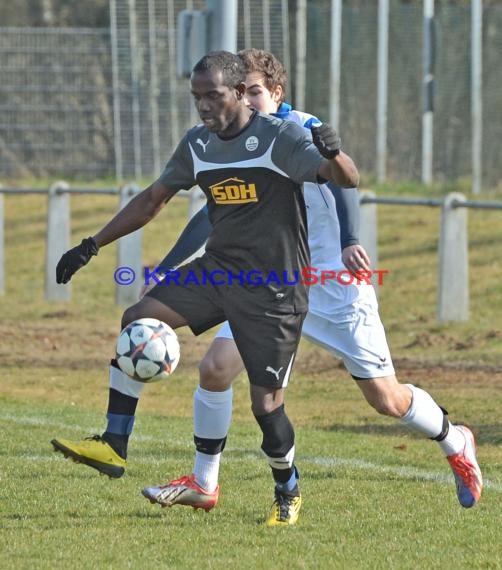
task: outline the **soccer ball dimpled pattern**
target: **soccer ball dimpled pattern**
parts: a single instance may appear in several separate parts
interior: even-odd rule
[[[173,329],[163,322],[153,318],[144,318],[132,322],[123,329],[118,338],[116,349],[116,358],[118,365],[122,371],[134,380],[147,383],[165,379],[176,369],[180,356],[180,349],[177,336]]]

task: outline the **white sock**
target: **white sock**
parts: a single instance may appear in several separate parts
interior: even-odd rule
[[[415,429],[430,438],[438,436],[442,432],[444,414],[442,410],[427,392],[410,384],[405,384],[412,391],[412,399],[410,407],[406,414],[401,418],[401,422],[410,427]]]
[[[402,423],[419,431],[430,438],[436,437],[442,432],[444,415],[442,410],[427,392],[410,384],[406,384],[412,392],[412,401],[409,410],[401,419]],[[447,456],[460,452],[465,447],[465,439],[463,433],[449,422],[449,429],[448,434],[443,440],[438,442],[439,446]]]
[[[199,386],[195,391],[193,408],[194,418],[194,432],[197,437],[208,439],[221,439],[227,436],[231,421],[233,392],[232,388],[222,392],[216,392],[205,390]]]
[[[194,404],[193,408],[194,418],[194,434],[198,437],[206,439],[222,439],[226,437],[231,423],[233,393],[232,388],[222,392],[214,392],[203,389],[199,385],[194,394]],[[196,451],[193,473],[197,483],[206,490],[210,492],[215,490],[218,484],[219,469],[221,453],[210,455]]]
[[[438,442],[439,445],[447,457],[448,456],[453,455],[462,451],[466,444],[466,440],[463,432],[450,422],[449,425],[449,430],[447,436],[443,440]]]
[[[141,393],[146,384],[132,379],[119,369],[113,366],[110,366],[109,371],[109,386],[114,389],[123,394],[139,399]]]
[[[195,476],[196,483],[208,492],[213,492],[216,488],[218,484],[219,469],[221,456],[221,452],[215,455],[209,455],[196,451],[193,473]]]

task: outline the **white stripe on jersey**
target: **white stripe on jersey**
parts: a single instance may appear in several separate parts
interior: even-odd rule
[[[192,156],[194,164],[194,177],[196,177],[199,172],[204,171],[215,170],[225,168],[265,168],[276,172],[282,176],[289,179],[290,177],[272,162],[272,152],[276,139],[274,138],[268,149],[260,156],[255,157],[251,159],[231,163],[225,162],[224,164],[218,163],[205,162],[198,157],[190,143],[188,143]]]

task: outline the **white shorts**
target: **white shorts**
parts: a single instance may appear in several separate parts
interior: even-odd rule
[[[358,301],[344,308],[344,310],[330,316],[321,316],[308,312],[303,325],[302,336],[315,344],[324,348],[334,356],[343,360],[345,366],[351,375],[357,379],[371,379],[394,375],[395,373],[383,325],[379,316],[377,303],[365,298],[364,302]],[[234,338],[229,325],[226,321],[218,331],[215,338]]]

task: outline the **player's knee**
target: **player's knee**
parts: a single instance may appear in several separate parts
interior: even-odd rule
[[[229,378],[228,370],[225,362],[216,355],[210,354],[206,354],[206,355],[199,364],[200,386],[207,390],[224,390],[230,387],[232,382],[232,378]]]
[[[251,397],[251,409],[254,416],[262,416],[266,414],[271,414],[281,407],[284,408],[284,388],[269,388],[262,386],[258,386],[252,383],[249,388]]]
[[[233,339],[221,338],[216,338],[199,365],[200,379],[200,384],[202,388],[212,391],[220,391],[227,390],[231,386],[233,381],[239,373],[243,370],[244,366],[238,350]]]
[[[411,397],[408,390],[399,389],[391,393],[377,394],[372,398],[367,398],[368,402],[379,414],[394,418],[402,418],[407,412],[411,403]]]
[[[264,414],[255,414],[255,417],[261,429],[263,435],[262,448],[272,467],[279,468],[284,468],[287,463],[288,468],[293,465],[295,433],[292,425],[284,410],[284,404],[272,412]]]
[[[399,411],[398,407],[397,407],[391,402],[387,400],[379,400],[375,402],[370,402],[370,405],[381,415],[397,418],[401,417],[403,415]]]
[[[274,403],[269,401],[252,401],[251,406],[251,410],[254,416],[259,416],[264,415],[272,413],[276,409],[277,409]]]
[[[143,317],[145,315],[140,315],[136,304],[126,309],[123,314],[121,324],[122,329],[132,322]]]
[[[402,418],[407,412],[411,404],[412,395],[410,389],[405,385],[399,383],[395,375],[392,375],[384,377],[369,379],[356,378],[357,384],[369,405],[375,409],[379,414],[395,418]]]

